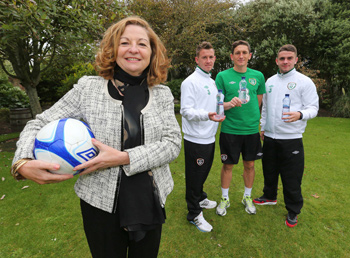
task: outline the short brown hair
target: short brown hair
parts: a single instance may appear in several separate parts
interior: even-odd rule
[[[202,49],[213,49],[213,47],[211,43],[206,41],[204,41],[198,45],[196,49],[196,56],[199,57],[199,54]]]
[[[233,42],[232,47],[232,54],[234,53],[234,49],[238,46],[240,45],[244,45],[248,47],[249,53],[251,52],[250,44],[246,41],[242,40],[238,40],[238,41]]]
[[[149,37],[152,51],[147,79],[148,85],[152,86],[166,81],[167,77],[167,72],[170,65],[170,61],[167,56],[165,47],[159,38],[150,26],[147,21],[137,16],[131,16],[121,20],[118,22],[110,26],[105,33],[100,45],[95,61],[95,69],[100,73],[98,74],[106,79],[113,79],[114,70],[116,65],[116,58],[118,55],[118,49],[121,36],[124,32],[127,25],[136,25],[145,29]]]
[[[288,44],[284,45],[279,49],[278,54],[283,51],[285,51],[294,52],[296,55],[297,57],[297,50],[295,46],[291,44]]]

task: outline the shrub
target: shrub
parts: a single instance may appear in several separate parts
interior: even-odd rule
[[[11,83],[6,80],[0,80],[0,108],[7,108],[11,109],[18,108],[25,108],[29,107],[29,99],[25,92],[18,87],[13,86]]]
[[[342,90],[343,95],[336,101],[332,108],[332,113],[335,117],[339,117],[350,118],[350,95],[345,93],[344,87]]]
[[[58,89],[61,85],[62,84],[58,81],[52,80],[48,80],[47,78],[43,78],[40,82],[37,87],[37,92],[42,106],[49,105],[51,105],[59,100],[62,96],[63,95],[58,94]]]
[[[73,85],[77,83],[79,79],[85,75],[96,75],[96,71],[91,63],[77,63],[79,64],[75,64],[71,67],[69,72],[64,80],[62,80],[62,86],[59,87],[58,90],[59,95],[62,96],[70,90],[73,86]]]
[[[10,110],[7,108],[0,108],[0,122],[2,123],[6,123],[10,122]]]
[[[174,104],[174,107],[175,113],[179,113],[180,112],[180,108],[181,108],[180,104]]]
[[[184,79],[174,79],[176,80],[172,80],[166,83],[166,85],[170,88],[173,95],[176,100],[180,100],[181,93],[180,91],[181,87],[181,83],[182,83]]]

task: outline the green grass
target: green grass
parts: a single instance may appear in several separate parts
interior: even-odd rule
[[[350,163],[350,119],[320,117],[309,121],[304,136],[304,142],[306,161],[302,189],[305,203],[296,228],[289,228],[284,225],[286,213],[283,200],[282,185],[279,185],[278,205],[274,206],[257,206],[257,215],[248,215],[244,210],[241,200],[244,188],[242,176],[243,168],[241,162],[234,167],[233,178],[230,189],[231,206],[224,217],[217,216],[214,210],[204,210],[205,218],[215,227],[212,233],[202,233],[186,220],[184,162],[183,149],[179,156],[171,165],[175,187],[166,204],[167,219],[164,225],[159,257],[163,258],[174,257],[279,257],[350,257],[349,236],[349,224],[350,205],[349,201]],[[7,195],[0,202],[0,257],[83,257],[91,257],[83,231],[78,198],[74,194],[73,187],[75,179],[58,184],[46,185],[38,185],[30,181],[16,182],[9,174],[9,169],[13,155],[11,152],[0,152],[0,178],[4,177],[6,181],[0,181],[0,196]],[[214,164],[205,185],[205,190],[211,199],[219,201],[221,193],[220,186],[220,172],[221,166],[219,147],[217,143]],[[253,192],[253,198],[262,195],[263,180],[261,164],[259,160],[256,164],[256,176]],[[21,189],[24,185],[30,188]]]
[[[18,137],[20,133],[18,132],[14,133],[6,134],[0,134],[0,142],[1,142],[11,139]]]

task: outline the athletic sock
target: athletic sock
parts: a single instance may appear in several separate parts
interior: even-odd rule
[[[245,196],[251,196],[252,188],[249,188],[245,187],[244,197]]]
[[[222,192],[222,197],[227,198],[225,199],[229,199],[229,194],[228,196],[229,188],[224,189],[226,188],[221,188]]]

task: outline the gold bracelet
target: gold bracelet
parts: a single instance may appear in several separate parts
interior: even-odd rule
[[[25,179],[22,175],[18,173],[18,169],[28,162],[29,161],[33,160],[29,158],[23,158],[25,159],[21,159],[15,162],[12,166],[10,172],[13,177],[17,180],[21,180]]]

